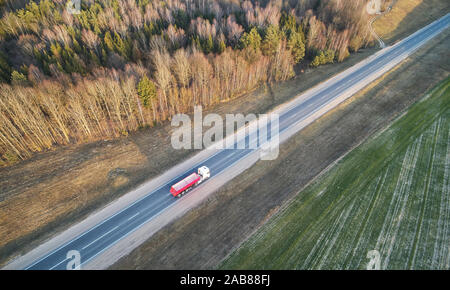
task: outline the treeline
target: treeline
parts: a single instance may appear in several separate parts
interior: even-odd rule
[[[208,106],[244,93],[263,82],[286,80],[294,75],[293,65],[300,62],[313,66],[341,60],[371,41],[367,26],[366,1],[313,0],[295,1],[179,0],[160,1],[142,0],[108,0],[102,1],[82,0],[80,14],[71,14],[65,6],[68,1],[6,1],[1,1],[0,38],[0,97],[0,153],[4,162],[27,158],[34,152],[50,148],[56,144],[78,143],[122,135],[134,130],[168,119],[174,114],[191,110],[194,104]]]

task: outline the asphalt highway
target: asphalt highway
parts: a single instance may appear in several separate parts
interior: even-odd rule
[[[193,164],[191,169],[180,176],[175,176],[171,182],[162,185],[157,190],[150,192],[144,197],[128,206],[82,234],[50,252],[27,266],[26,269],[65,269],[70,259],[66,254],[73,249],[80,253],[82,264],[86,263],[159,214],[181,200],[172,196],[169,191],[170,186],[195,171],[199,167],[205,165],[210,168],[211,178],[204,183],[213,181],[215,176],[240,160],[254,150],[247,147],[246,149],[225,149],[219,151],[207,159],[197,164]],[[403,40],[370,60],[343,78],[339,78],[314,93],[310,96],[294,106],[287,108],[279,117],[279,129],[281,133],[297,122],[309,116],[320,108],[334,100],[351,87],[359,85],[370,77],[372,73],[392,63],[394,59],[398,63],[398,57],[414,51],[427,41],[450,25],[450,16],[446,15],[410,37]],[[254,132],[246,136],[247,146],[250,140],[255,140],[258,133]],[[186,194],[196,194],[194,189]]]

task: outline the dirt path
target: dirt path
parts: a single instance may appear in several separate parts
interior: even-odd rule
[[[450,2],[445,0],[395,0],[391,10],[387,13],[376,18],[373,24],[373,28],[376,34],[380,36],[386,44],[391,44],[407,36],[430,23],[436,19],[450,12]]]
[[[231,251],[237,247],[302,188],[332,165],[347,152],[387,125],[425,92],[450,73],[450,57],[448,49],[450,43],[449,30],[437,38],[395,70],[378,82],[357,95],[283,144],[280,149],[280,157],[274,162],[259,162],[249,170],[229,183],[199,207],[166,227],[112,267],[114,269],[188,269],[215,268]],[[274,89],[275,99],[280,90]]]
[[[172,129],[169,123],[158,127],[142,130],[133,134],[128,137],[110,141],[102,141],[90,144],[58,149],[54,151],[38,154],[31,159],[7,168],[0,168],[0,264],[4,264],[10,258],[26,252],[75,223],[85,218],[92,212],[101,208],[144,182],[156,176],[195,153],[195,151],[173,150],[170,144],[170,133]],[[353,55],[342,63],[320,67],[313,70],[307,70],[296,78],[281,84],[269,86],[265,85],[258,90],[227,103],[223,103],[209,110],[224,115],[228,113],[263,113],[288,100],[292,97],[358,62],[374,52],[374,49],[365,49]]]
[[[158,127],[139,131],[126,138],[109,141],[104,141],[67,148],[59,148],[54,151],[35,155],[33,158],[10,167],[0,169],[0,266],[5,264],[8,260],[31,249],[116,199],[144,182],[158,175],[177,163],[192,155],[195,151],[174,150],[169,146],[171,128],[167,123]],[[324,66],[311,70],[307,69],[296,78],[281,84],[271,86],[263,86],[252,93],[229,102],[220,104],[209,110],[223,115],[227,113],[264,113],[309,88],[358,62],[374,52],[374,49],[364,49],[352,55],[342,63]]]
[[[371,32],[371,33],[378,42],[380,48],[383,48],[387,46],[385,44],[381,37],[377,34],[373,27],[373,23],[381,17],[385,15],[390,12],[392,8],[395,4],[398,1],[396,0],[392,0],[392,1],[389,5],[382,13],[375,16],[369,21],[368,25]],[[380,3],[380,0],[378,0],[378,3]],[[372,13],[369,12],[371,15],[373,12]]]

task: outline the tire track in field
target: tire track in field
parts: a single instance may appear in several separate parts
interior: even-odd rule
[[[347,270],[350,268],[352,258],[354,258],[358,250],[365,240],[363,238],[362,234],[366,229],[368,225],[368,221],[372,215],[374,209],[379,200],[381,190],[383,187],[386,180],[387,175],[391,168],[388,166],[383,176],[380,175],[377,181],[376,187],[373,193],[367,211],[366,209],[367,214],[364,217],[363,221],[360,226],[360,228],[354,240],[354,245],[351,257],[348,253],[344,265]],[[362,258],[361,256],[358,265],[361,263]]]
[[[344,216],[341,215],[337,221],[338,227],[335,231],[331,232],[333,233],[331,241],[327,241],[326,245],[326,249],[325,253],[321,258],[319,265],[314,268],[318,269],[322,269],[326,261],[327,261],[331,251],[334,247],[336,243],[336,241],[341,234],[343,229],[346,224],[350,214],[352,211],[355,204],[356,199],[354,199],[351,205],[352,206],[347,207],[347,209],[345,212]]]
[[[448,240],[449,234],[448,232],[450,216],[449,203],[450,205],[449,194],[449,185],[450,149],[450,129],[448,133],[446,156],[445,161],[444,178],[442,184],[442,191],[438,222],[437,237],[435,241],[433,251],[432,264],[433,268],[438,269],[449,269],[449,257],[450,259],[449,250],[449,244]]]
[[[307,258],[303,264],[303,268],[306,268],[307,264],[312,265],[308,268],[317,269],[321,269],[324,265],[328,258],[329,254],[342,230],[352,210],[355,203],[355,199],[351,202],[351,206],[346,207],[346,209],[341,212],[338,218],[334,219],[334,221],[331,227],[329,227],[327,231],[323,233],[311,251]],[[290,257],[293,258],[294,256]]]
[[[283,263],[288,266],[288,261],[293,261],[296,252],[295,251],[303,240],[304,235],[306,235],[311,229],[320,227],[324,228],[328,228],[328,217],[333,215],[334,212],[340,212],[338,209],[339,207],[343,212],[349,203],[353,201],[354,197],[353,195],[347,195],[346,193],[357,184],[355,179],[352,184],[342,191],[340,195],[319,215],[315,221],[310,223],[292,242],[288,248],[278,257],[277,261],[287,261]],[[316,197],[313,195],[299,207],[298,212],[308,203]],[[332,210],[333,206],[337,208],[334,210]],[[308,237],[305,238],[308,239]]]
[[[422,202],[419,215],[419,218],[416,224],[415,231],[415,236],[413,242],[411,253],[408,260],[407,269],[412,269],[415,262],[417,251],[417,246],[419,239],[420,241],[421,235],[422,225],[424,221],[425,208],[427,203],[427,198],[429,194],[430,183],[432,179],[433,165],[435,158],[437,142],[438,137],[441,125],[442,118],[439,118],[438,121],[433,124],[434,133],[433,137],[432,150],[430,155],[430,159],[428,163],[426,180],[425,187],[422,199]]]
[[[374,200],[377,200],[376,196],[379,192],[379,188],[383,186],[387,172],[385,174],[378,177],[377,182],[368,187],[373,189],[367,199],[357,199],[358,196],[353,195],[345,200],[340,201],[342,205],[339,217],[330,217],[326,219],[324,218],[317,227],[321,227],[324,229],[321,235],[314,243],[314,245],[304,261],[302,267],[304,269],[308,268],[319,269],[323,269],[326,261],[329,261],[330,253],[333,247],[337,252],[341,245],[336,245],[336,241],[341,241],[340,237],[344,227],[348,226],[353,222],[358,222],[358,216],[360,216],[362,211],[364,216],[373,206]],[[343,249],[344,253],[339,255],[343,258],[340,258],[336,255],[332,258],[341,260],[334,262],[342,261],[339,269],[343,269],[347,264],[347,258],[352,251],[352,247],[346,247]],[[354,226],[361,229],[363,221]],[[331,227],[326,222],[331,219],[333,220]],[[354,189],[354,192],[358,192],[365,187]],[[370,202],[364,202],[367,200]]]
[[[405,209],[410,192],[411,182],[414,175],[414,170],[419,154],[419,149],[421,145],[423,137],[422,133],[408,148],[404,156],[401,169],[393,195],[390,203],[388,212],[386,215],[381,232],[377,240],[376,249],[380,249],[381,258],[385,260],[381,268],[386,270],[390,257],[398,232],[399,227],[404,215]]]
[[[447,149],[448,133],[448,124],[446,123],[447,119],[442,116],[441,124],[436,145],[436,151],[433,163],[429,192],[427,199],[429,200],[425,205],[424,221],[422,227],[421,234],[421,238],[417,240],[418,245],[416,257],[412,265],[413,269],[433,269],[434,242],[439,239],[438,230],[438,221],[440,217],[441,200],[445,192],[442,187],[444,180],[445,166]]]

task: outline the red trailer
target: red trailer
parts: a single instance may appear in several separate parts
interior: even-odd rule
[[[182,180],[175,184],[170,188],[170,192],[174,197],[178,197],[184,193],[190,190],[191,188],[200,183],[204,180],[210,177],[209,169],[205,166],[202,167],[198,169],[198,175],[197,173],[193,173]]]

